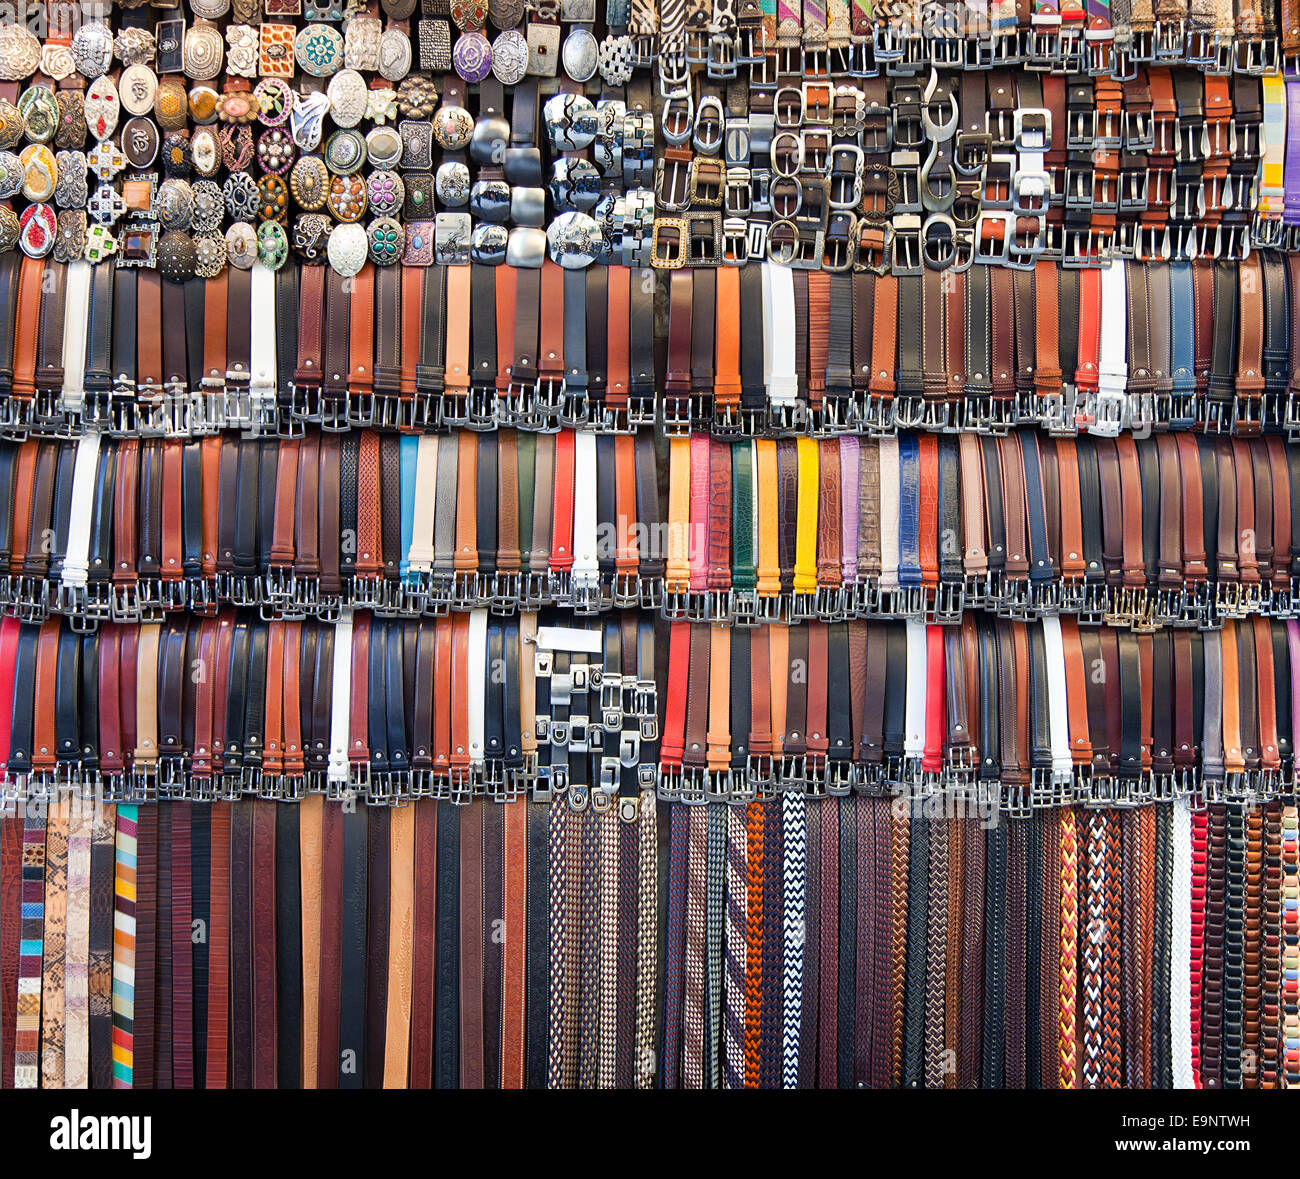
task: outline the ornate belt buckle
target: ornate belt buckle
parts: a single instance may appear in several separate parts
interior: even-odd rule
[[[863,193],[863,170],[865,157],[862,149],[854,144],[839,143],[830,146],[827,170],[827,199],[831,208],[839,210],[852,210],[861,202]]]

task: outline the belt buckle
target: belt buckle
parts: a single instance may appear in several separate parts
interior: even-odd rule
[[[334,433],[343,433],[351,429],[349,417],[347,396],[337,397],[322,393],[318,423],[323,431]]]
[[[776,793],[800,793],[805,789],[808,778],[808,759],[806,755],[798,754],[782,754],[774,781]]]
[[[873,28],[873,54],[875,62],[888,64],[902,60],[906,49],[906,36],[902,28],[892,23],[880,23]]]
[[[489,430],[495,428],[497,417],[497,406],[498,394],[494,383],[477,383],[471,385],[468,393],[465,424],[472,430]]]
[[[1155,62],[1173,62],[1183,58],[1186,41],[1184,25],[1182,21],[1167,21],[1157,19],[1154,30],[1152,49]]]
[[[303,422],[320,420],[322,411],[320,386],[303,383],[295,380],[290,387],[290,415],[295,419]]]
[[[921,239],[921,223],[919,215],[910,213],[897,215],[894,219],[893,235],[890,245],[891,269],[896,276],[916,276],[921,274],[923,270]]]
[[[847,72],[850,76],[858,78],[878,77],[879,72],[874,53],[874,41],[870,37],[851,37],[849,48],[849,58]]]
[[[451,427],[464,427],[469,423],[470,413],[470,388],[466,386],[448,386],[444,387],[441,397],[441,420]]]
[[[517,425],[531,420],[536,415],[536,382],[515,381],[511,379],[503,404],[498,403],[498,420],[500,424],[512,424]]]
[[[756,618],[759,623],[780,623],[786,621],[785,604],[785,597],[780,594],[764,594],[760,592],[756,598]]]
[[[678,801],[688,805],[703,805],[709,801],[706,790],[708,778],[708,771],[703,767],[694,767],[682,765],[680,772],[680,786]]]

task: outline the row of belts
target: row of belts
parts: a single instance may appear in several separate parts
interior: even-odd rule
[[[1019,270],[1046,259],[1071,268],[1106,267],[1114,260],[1244,258],[1253,248],[1292,243],[1284,214],[1282,178],[1293,153],[1287,129],[1296,118],[1291,84],[1280,74],[1222,76],[1144,65],[1127,81],[1078,73],[942,72],[841,84],[830,79],[778,78],[760,87],[732,81],[721,97],[707,84],[666,97],[660,131],[667,144],[657,157],[651,266],[670,270],[723,267],[770,260],[797,270],[919,275],[929,270],[963,272],[980,263]]]
[[[475,433],[399,438],[368,431],[276,441],[232,438],[35,440],[0,444],[0,609],[27,622],[65,613],[77,630],[234,606],[257,607],[266,619],[333,618],[350,606],[404,618],[488,608],[497,616],[556,604],[587,614],[640,605],[672,619],[759,622],[901,617],[956,624],[966,608],[1022,619],[1062,614],[1149,631],[1163,625],[1211,627],[1256,614],[1290,617],[1300,599],[1300,458],[1276,436],[1234,439],[1193,435],[1050,438],[1026,429],[997,436],[906,434],[899,437],[727,441],[703,433],[668,439],[666,507],[660,504],[655,444],[647,430],[637,435]]]
[[[232,271],[210,281],[169,282],[153,272],[9,256],[0,257],[0,303],[7,324],[0,341],[0,396],[5,433],[75,434],[92,430],[123,436],[198,436],[226,429],[296,437],[312,423],[335,433],[362,426],[418,432],[463,425],[479,430],[511,425],[546,433],[567,424],[623,433],[655,418],[654,279],[647,270],[617,266],[570,271],[548,261],[535,268],[482,266],[366,267],[349,279],[318,265]]]
[[[885,435],[912,428],[944,433],[1001,434],[1015,425],[1037,425],[1060,437],[1085,433],[1103,436],[1161,428],[1248,435],[1267,429],[1294,433],[1300,423],[1300,368],[1293,361],[1298,257],[1264,250],[1243,261],[1117,262],[1105,270],[1077,270],[1044,259],[1025,270],[978,266],[965,273],[890,274],[803,272],[771,263],[728,270],[676,271],[669,280],[666,362],[661,418],[666,434],[705,429],[718,436]]]
[[[780,805],[669,807],[669,905],[664,960],[664,1022],[659,1082],[667,1088],[1279,1088],[1290,1082],[1286,1033],[1295,1020],[1277,979],[1289,952],[1276,944],[1290,932],[1279,901],[1294,876],[1294,807],[1277,802],[1246,814],[1216,804],[1195,813],[1184,799],[1120,812],[1066,807],[989,826],[972,812],[949,808],[923,814],[878,797],[832,800],[784,799]]]
[[[578,815],[563,807],[520,800],[501,806],[422,799],[406,807],[347,809],[314,796],[293,807],[262,801],[194,807],[169,803],[117,806],[76,797],[0,819],[0,885],[5,933],[0,968],[8,983],[0,1016],[4,1088],[438,1088],[649,1087],[656,1011],[657,944],[630,935],[658,923],[653,873],[645,889],[642,842],[657,831],[653,806],[629,826],[612,813]],[[578,987],[555,1017],[548,1000],[573,975],[585,998],[601,997],[592,1033],[571,1056],[563,1051],[570,1002],[577,1012]],[[551,827],[571,823],[580,846],[593,842],[595,873],[587,880],[577,859],[558,877],[549,850]],[[568,911],[587,936],[556,944],[548,928],[553,910]],[[560,1073],[550,1076],[551,1051],[559,1050]]]
[[[1076,72],[1128,82],[1144,64],[1184,64],[1213,75],[1273,72],[1300,49],[1300,15],[1283,6],[1280,34],[1273,6],[1249,0],[1190,3],[1185,0],[1119,0],[1071,0],[1040,4],[950,0],[891,0],[873,5],[860,0],[760,3],[756,0],[697,0],[661,5],[657,69],[661,93],[670,98],[704,77],[715,83],[737,79],[757,88],[783,79],[842,80],[888,76],[908,78],[934,68],[982,71],[1020,67],[1034,72]]]
[[[1300,472],[1294,452],[1278,438],[1234,439],[1182,435],[1051,438],[1031,430],[979,438],[972,435],[730,441],[701,434],[670,438],[662,613],[669,619],[737,623],[893,618],[960,624],[963,610],[984,609],[1012,619],[1073,615],[1082,624],[1109,623],[1148,632],[1163,626],[1209,627],[1259,614],[1289,616],[1295,607],[1300,555]]]
[[[1157,424],[1221,433],[1300,428],[1300,364],[1296,359],[1297,257],[1267,250],[1240,261],[1117,262],[1105,270],[1080,270],[1042,259],[1027,269],[977,266],[965,272],[898,274],[804,272],[773,263],[656,273],[617,267],[569,273],[549,263],[538,270],[488,267],[368,270],[348,282],[317,267],[179,285],[36,260],[0,269],[0,304],[14,311],[8,338],[0,338],[0,392],[9,408],[5,434],[23,436],[201,437],[228,428],[285,437],[357,427],[412,434],[465,425],[479,433],[512,426],[537,434],[578,427],[614,435],[661,420],[670,434],[696,427],[727,435],[885,433],[903,428],[990,433],[1033,423],[1059,434],[1147,429]],[[655,302],[659,288],[667,293],[665,361],[656,369]]]
[[[220,604],[259,607],[266,617],[334,616],[350,605],[406,617],[489,606],[498,613],[559,603],[591,614],[610,606],[659,605],[665,557],[653,434],[470,432],[400,437],[368,430],[337,434],[312,430],[299,439],[250,439],[228,434],[197,439],[116,439],[92,433],[75,440],[0,441],[0,549],[6,604],[25,619],[62,611],[88,627],[102,620],[137,621],[180,610],[211,612]]]
[[[6,1088],[629,1088],[1278,1088],[1295,1084],[1295,1008],[1284,981],[1295,955],[1296,807],[1276,801],[1251,810],[1173,800],[1122,811],[1061,807],[998,823],[970,807],[930,811],[861,797],[666,808],[668,900],[660,949],[653,806],[629,826],[606,814],[520,800],[499,806],[420,799],[407,808],[344,808],[312,796],[293,808],[262,801],[207,806],[106,804],[76,798],[0,818],[4,1001],[0,1008],[0,1063]],[[63,985],[84,970],[85,992]]]
[[[574,810],[616,811],[624,821],[635,821],[640,794],[654,790],[658,721],[653,622],[630,613],[586,625],[531,613],[504,621],[476,611],[434,621],[400,622],[348,611],[335,624],[264,622],[241,612],[137,626],[109,625],[96,634],[80,634],[52,620],[38,627],[4,621],[0,657],[13,676],[1,710],[9,732],[6,767],[9,797],[54,798],[69,790],[110,800],[296,798],[313,793],[383,805],[425,796],[463,803],[480,796],[503,802],[532,793],[533,801],[563,800]]]
[[[674,623],[670,629],[658,783],[660,798],[699,805],[719,801],[898,793],[923,799],[950,791],[1014,815],[1070,802],[1121,807],[1188,794],[1214,800],[1264,799],[1288,790],[1296,695],[1295,623],[1228,623],[1222,632],[1131,635],[1113,630],[1085,631],[1065,620],[1023,625],[970,616],[960,628],[946,629],[919,624],[823,623],[746,630],[713,624]]]

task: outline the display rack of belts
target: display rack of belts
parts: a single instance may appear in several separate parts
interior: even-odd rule
[[[1300,445],[1300,0],[368,0],[207,0],[91,5],[49,0],[0,25],[0,1077],[3,1088],[466,1088],[577,1087],[1274,1088],[1300,1085]]]

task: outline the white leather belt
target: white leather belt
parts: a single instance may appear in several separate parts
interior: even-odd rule
[[[83,434],[78,441],[74,464],[68,539],[61,577],[63,586],[83,588],[87,585],[90,533],[94,509],[101,436],[97,433]]]
[[[434,542],[434,527],[438,462],[438,436],[423,434],[418,437],[415,496],[411,544],[408,554],[408,563],[411,571],[425,573],[431,571],[435,553]]]
[[[1125,420],[1127,373],[1127,303],[1126,264],[1118,260],[1100,272],[1101,313],[1098,388],[1090,432],[1105,436],[1117,436]]]
[[[765,261],[763,265],[765,329],[764,338],[767,363],[769,402],[775,406],[794,406],[798,391],[796,360],[794,277],[789,267]]]
[[[277,388],[276,313],[276,273],[260,262],[254,264],[250,273],[251,344],[250,353],[251,374],[250,385],[250,397],[254,406],[274,404]]]
[[[1047,670],[1048,715],[1053,777],[1058,782],[1067,781],[1072,777],[1073,761],[1070,748],[1064,650],[1059,616],[1047,616],[1042,622]]]
[[[62,355],[64,376],[61,404],[66,413],[78,414],[83,410],[85,390],[84,386],[90,293],[92,284],[92,266],[87,260],[79,259],[68,263],[66,270],[64,322]]]
[[[335,628],[333,658],[332,695],[329,761],[327,775],[329,783],[336,785],[347,785],[349,778],[350,708],[352,663],[353,614],[351,608],[343,608]]]
[[[899,452],[897,439],[893,437],[882,437],[879,444],[880,488],[880,528],[882,565],[880,583],[881,590],[898,588],[898,572],[900,540],[899,535]]]
[[[599,587],[600,573],[598,560],[596,439],[595,434],[588,431],[578,431],[575,435],[575,444],[573,530],[573,560],[571,582],[574,589],[595,589]]]

